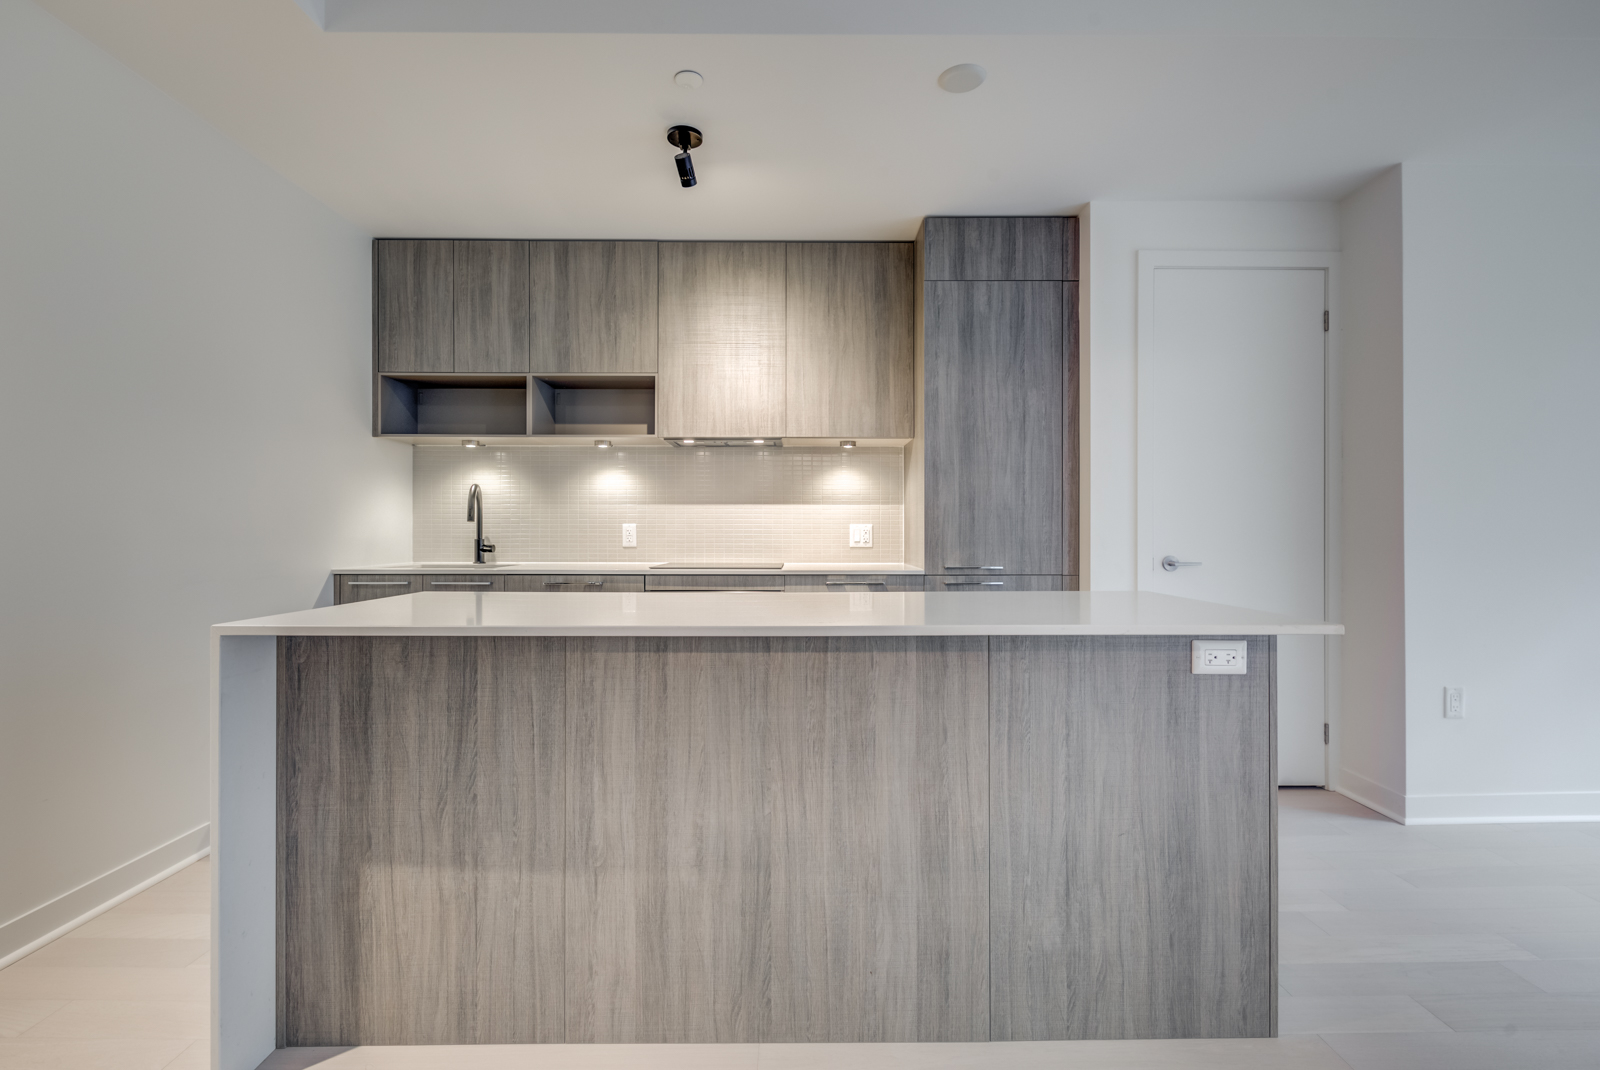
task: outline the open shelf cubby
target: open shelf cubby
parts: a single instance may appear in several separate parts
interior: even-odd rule
[[[647,436],[655,434],[655,377],[650,375],[536,375],[532,377],[530,433],[535,436]]]
[[[524,436],[528,434],[529,406],[529,384],[526,375],[467,375],[411,373],[380,375],[380,433],[384,435],[430,435],[453,436],[471,435]]]

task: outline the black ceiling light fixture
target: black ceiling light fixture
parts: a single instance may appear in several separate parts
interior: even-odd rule
[[[703,142],[702,134],[698,129],[685,125],[676,125],[668,128],[667,139],[671,145],[680,151],[674,158],[682,188],[694,187],[697,183],[690,153],[692,149],[699,148]]]

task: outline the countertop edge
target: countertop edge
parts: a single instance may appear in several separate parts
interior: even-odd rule
[[[786,637],[875,636],[1044,636],[1052,635],[1209,636],[1343,635],[1342,624],[1277,626],[1266,625],[1181,627],[1086,625],[938,625],[694,626],[628,626],[606,627],[582,626],[473,626],[437,627],[371,626],[212,626],[211,635],[345,636],[626,637]]]

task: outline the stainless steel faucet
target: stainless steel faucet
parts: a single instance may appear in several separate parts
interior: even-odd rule
[[[482,493],[479,484],[472,484],[469,490],[467,518],[469,521],[476,520],[477,524],[474,546],[474,564],[485,564],[485,553],[495,553],[495,546],[485,540],[483,532],[483,514]]]

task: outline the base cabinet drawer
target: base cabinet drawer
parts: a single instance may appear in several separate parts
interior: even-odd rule
[[[825,593],[919,591],[924,590],[924,576],[918,575],[852,574],[826,575],[786,575],[786,590],[804,593]]]
[[[751,575],[739,574],[703,574],[665,575],[651,574],[643,577],[645,591],[785,591],[788,577],[782,574],[767,573]]]
[[[504,590],[508,592],[564,593],[593,593],[610,592],[635,593],[644,591],[644,580],[642,576],[606,575],[514,575],[504,577]]]
[[[369,575],[340,575],[336,577],[336,605],[417,592],[421,589],[418,582],[421,577],[389,574],[373,574]]]
[[[450,591],[476,593],[503,590],[503,577],[469,573],[462,575],[425,575],[420,577],[422,591]]]
[[[1063,591],[1063,577],[1056,575],[1006,575],[977,573],[975,574],[929,576],[927,580],[927,591],[962,592],[1041,591]]]

